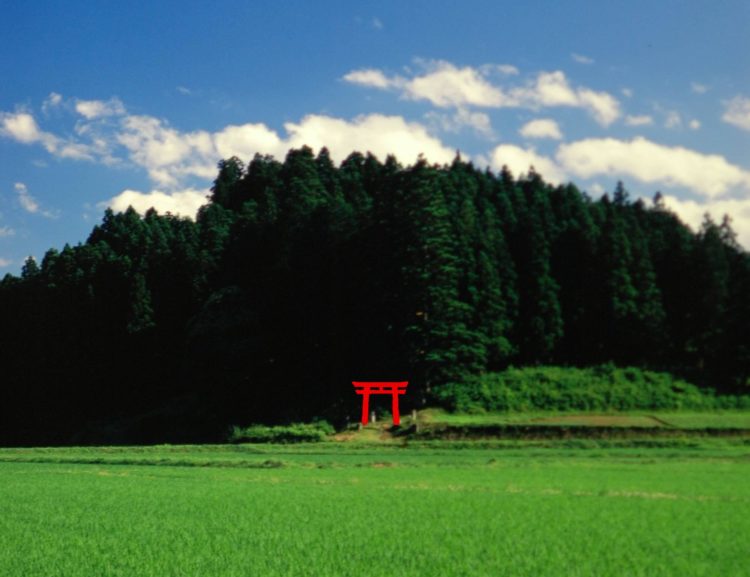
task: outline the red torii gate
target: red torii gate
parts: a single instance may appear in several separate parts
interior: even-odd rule
[[[399,395],[405,394],[408,381],[400,382],[358,382],[354,381],[353,384],[356,390],[356,393],[362,395],[363,399],[362,406],[362,425],[368,424],[369,394],[388,394],[392,395],[392,407],[393,425],[400,425],[400,417],[398,399]]]

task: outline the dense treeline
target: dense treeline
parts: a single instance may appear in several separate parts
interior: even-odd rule
[[[457,159],[449,166],[433,166],[422,160],[405,169],[392,156],[384,161],[354,152],[337,168],[324,148],[317,156],[305,148],[291,151],[284,162],[257,155],[246,167],[237,157],[220,162],[210,201],[193,221],[168,215],[107,212],[85,243],[48,252],[40,263],[28,259],[19,278],[8,275],[0,283],[0,351],[4,376],[0,385],[0,443],[132,442],[217,439],[228,424],[300,420],[315,416],[358,415],[351,379],[409,379],[412,384],[405,403],[427,403],[436,387],[513,365],[555,364],[585,366],[608,362],[666,370],[727,393],[745,389],[750,371],[750,299],[750,256],[738,246],[728,218],[718,224],[708,218],[694,234],[656,198],[653,206],[631,201],[623,185],[595,202],[572,185],[552,187],[533,171],[517,179],[507,169],[496,175]]]

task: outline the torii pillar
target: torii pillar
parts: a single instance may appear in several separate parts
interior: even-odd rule
[[[398,396],[405,394],[408,381],[400,382],[355,382],[353,384],[356,390],[356,393],[362,395],[362,416],[361,421],[362,425],[368,424],[369,406],[369,398],[370,394],[388,394],[392,395],[392,407],[393,425],[400,425],[400,417]]]

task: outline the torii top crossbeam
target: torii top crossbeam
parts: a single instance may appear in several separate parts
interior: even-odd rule
[[[400,425],[400,418],[398,396],[405,394],[408,381],[398,382],[362,382],[354,381],[353,383],[357,394],[363,395],[362,404],[362,425],[368,424],[369,398],[369,394],[388,394],[392,395],[392,405],[393,425]]]

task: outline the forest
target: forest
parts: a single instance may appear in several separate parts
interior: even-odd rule
[[[283,162],[258,154],[247,164],[235,157],[221,161],[208,201],[194,220],[167,214],[107,211],[84,243],[50,250],[38,261],[29,257],[19,277],[7,274],[0,282],[0,441],[1,445],[181,442],[222,440],[231,424],[284,423],[321,417],[336,423],[357,418],[359,401],[352,392],[351,380],[410,380],[402,411],[440,402],[440,390],[473,377],[514,367],[551,365],[585,367],[608,363],[666,372],[725,394],[747,393],[750,374],[750,255],[738,244],[728,216],[717,222],[707,215],[700,229],[692,232],[655,194],[652,203],[633,201],[622,183],[596,201],[572,184],[552,186],[531,168],[525,175],[483,170],[457,156],[451,165],[436,166],[422,159],[410,166],[354,152],[337,167],[325,148],[316,155],[307,147],[290,151]]]

